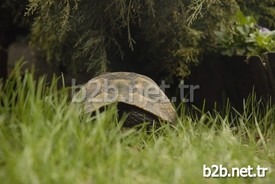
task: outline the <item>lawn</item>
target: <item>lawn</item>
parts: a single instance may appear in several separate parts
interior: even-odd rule
[[[200,116],[196,117],[186,110],[183,104],[179,109],[178,120],[173,126],[163,122],[160,128],[152,128],[148,132],[144,123],[139,127],[128,129],[122,127],[123,120],[117,120],[116,107],[111,107],[106,111],[95,116],[85,115],[80,105],[70,103],[69,89],[57,89],[57,83],[63,79],[55,79],[50,83],[46,83],[44,77],[35,82],[31,73],[20,78],[19,72],[15,70],[12,77],[0,89],[0,181],[4,184],[15,184],[19,183],[32,184],[46,183],[71,184],[131,184],[168,184],[173,183],[177,184],[222,183],[247,183],[270,184],[275,183],[275,130],[274,126],[275,120],[275,107],[248,100],[245,112],[239,114],[229,109],[224,114],[202,112]],[[251,166],[255,171],[258,165],[268,169],[265,177],[243,177],[209,178],[203,177],[203,164],[209,167],[214,164],[223,166],[229,169],[236,167],[240,168]]]

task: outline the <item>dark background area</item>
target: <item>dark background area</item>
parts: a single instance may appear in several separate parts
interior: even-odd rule
[[[111,46],[106,49],[107,59],[112,62],[108,63],[108,72],[119,71],[123,71],[136,72],[150,77],[159,84],[163,80],[167,80],[172,87],[166,92],[169,97],[176,97],[179,99],[179,90],[178,86],[181,80],[184,80],[186,84],[195,85],[199,85],[200,89],[195,91],[195,101],[187,104],[190,106],[194,105],[200,108],[204,107],[206,111],[215,108],[222,109],[228,99],[232,106],[239,111],[242,111],[244,99],[248,98],[253,89],[257,96],[268,101],[270,96],[275,96],[274,86],[275,62],[274,53],[268,54],[268,59],[271,67],[265,67],[261,58],[257,57],[252,57],[246,62],[246,56],[234,56],[230,57],[214,54],[205,53],[201,55],[199,63],[195,64],[189,64],[190,68],[191,74],[186,76],[178,76],[174,74],[178,70],[173,66],[173,59],[170,63],[169,70],[163,70],[163,66],[168,63],[162,63],[161,58],[165,58],[167,53],[166,44],[163,44],[151,53],[152,48],[156,47],[154,40],[146,39],[141,36],[146,28],[142,28],[132,24],[132,36],[135,40],[134,51],[129,46],[129,40],[126,39],[127,29],[123,28],[120,34],[115,35],[118,43],[124,52],[123,58],[117,53],[117,49]],[[12,8],[1,7],[0,16],[0,78],[6,79],[7,75],[7,70],[8,48],[10,44],[16,41],[19,36],[24,37],[28,39],[31,31],[29,22],[22,21],[19,17],[22,16],[22,4],[19,8],[16,21]],[[67,76],[69,82],[71,78],[79,78],[78,82],[83,83],[91,78],[95,74],[92,72],[88,72],[84,69],[78,70],[74,75],[69,66],[66,62],[61,62],[56,64],[58,65],[58,71]],[[262,18],[261,22],[269,22]],[[67,49],[64,45],[62,52]],[[171,39],[178,38],[176,34],[176,37],[172,37]],[[271,28],[275,25],[270,24]],[[175,71],[172,75],[171,70]],[[170,37],[166,37],[169,41]]]

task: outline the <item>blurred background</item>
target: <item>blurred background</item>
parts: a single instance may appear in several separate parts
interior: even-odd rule
[[[242,111],[243,101],[254,91],[257,97],[267,100],[275,96],[275,58],[274,54],[275,48],[275,0],[250,1],[234,0],[225,1],[211,0],[162,0],[158,1],[150,0],[135,1],[127,0],[61,0],[57,1],[49,0],[34,0],[30,1],[22,0],[5,0],[1,2],[0,13],[0,78],[5,80],[18,61],[26,61],[23,70],[30,69],[34,65],[36,77],[46,74],[49,81],[54,74],[58,76],[63,75],[67,86],[71,85],[72,79],[76,79],[77,84],[83,84],[93,77],[106,72],[123,71],[135,72],[149,76],[159,84],[163,80],[172,87],[165,92],[171,98],[176,96],[179,100],[180,93],[178,86],[182,80],[187,84],[201,86],[194,94],[194,101],[187,104],[210,110],[222,108],[227,101],[237,110]],[[178,100],[178,104],[182,102]]]

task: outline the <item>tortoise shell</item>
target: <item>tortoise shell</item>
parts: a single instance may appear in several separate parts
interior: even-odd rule
[[[124,103],[128,105],[133,106],[153,115],[163,120],[170,122],[174,122],[176,118],[176,113],[172,105],[167,97],[157,84],[153,80],[148,77],[136,73],[128,72],[113,72],[98,76],[92,79],[85,84],[77,95],[78,102],[81,98],[84,103],[84,108],[86,112],[93,112],[100,108],[117,102],[120,103]]]

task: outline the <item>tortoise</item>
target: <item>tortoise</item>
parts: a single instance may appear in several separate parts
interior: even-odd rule
[[[160,88],[153,80],[146,76],[139,74],[131,72],[113,72],[96,76],[98,77],[93,78],[84,85],[81,90],[73,99],[81,97],[84,104],[84,108],[85,112],[89,113],[93,113],[97,110],[114,103],[117,103],[118,114],[120,119],[124,113],[128,113],[127,117],[124,123],[124,126],[131,127],[136,125],[145,121],[151,124],[160,120],[173,123],[176,119],[176,112],[168,98]]]

